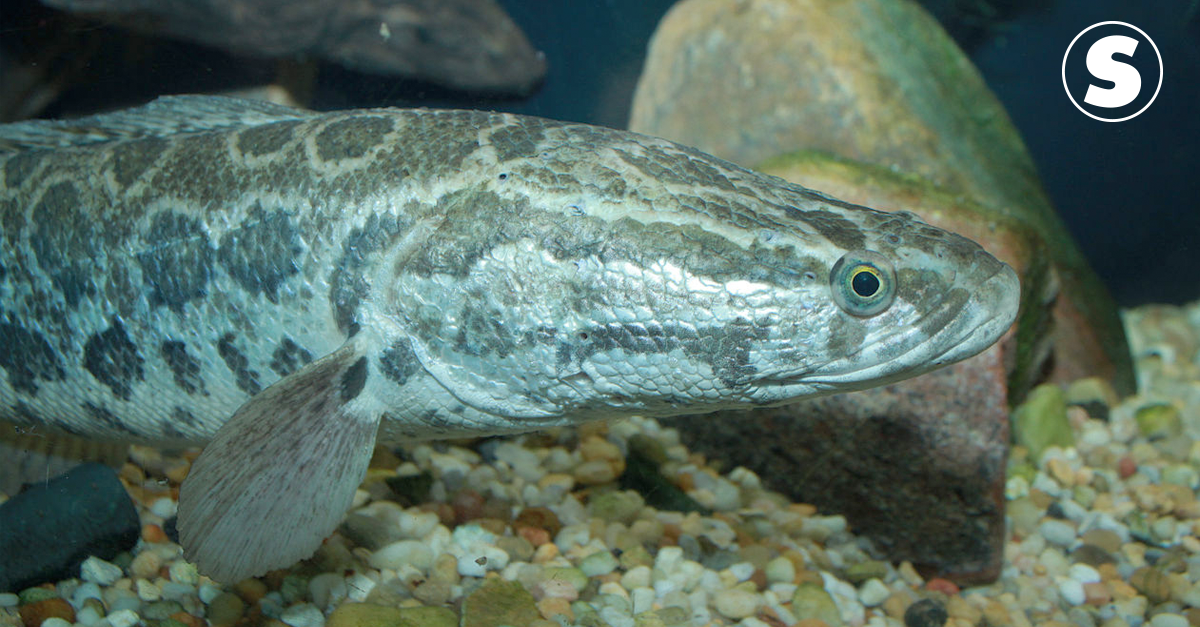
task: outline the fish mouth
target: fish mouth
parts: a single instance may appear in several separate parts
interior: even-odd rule
[[[882,342],[905,343],[915,334],[919,333],[922,320],[945,314],[948,308],[956,307],[959,311],[950,322],[923,340],[912,342],[905,349],[886,360],[859,368],[853,368],[853,362],[867,347],[845,357],[816,366],[803,373],[777,379],[773,383],[782,387],[803,386],[813,393],[839,393],[883,385],[912,377],[971,357],[983,351],[1000,339],[1016,319],[1020,298],[1020,285],[1016,272],[1009,266],[988,257],[994,270],[973,289],[965,301],[944,301],[934,310],[926,314],[902,331],[882,337],[875,344]]]

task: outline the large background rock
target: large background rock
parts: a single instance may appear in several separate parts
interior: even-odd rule
[[[1055,301],[1054,358],[1050,377],[1063,382],[1090,375],[1106,377],[1122,395],[1133,391],[1133,377],[1122,328],[1110,297],[1079,252],[1040,186],[1034,165],[1004,111],[965,56],[920,7],[904,0],[865,0],[857,3],[832,0],[683,0],[666,15],[653,39],[631,113],[630,129],[676,140],[748,166],[795,150],[812,149],[915,174],[1023,222],[1041,235],[1063,294]]]

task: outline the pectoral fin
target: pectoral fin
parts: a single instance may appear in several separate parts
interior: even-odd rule
[[[351,342],[272,385],[245,403],[218,432],[196,461],[181,488],[177,525],[186,558],[196,564],[200,572],[222,582],[232,582],[290,565],[311,555],[342,520],[367,469],[382,411],[365,390],[370,374],[362,342]]]

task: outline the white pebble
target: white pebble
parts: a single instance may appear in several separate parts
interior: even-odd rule
[[[741,506],[740,490],[737,486],[726,479],[722,478],[716,483],[713,489],[712,508],[718,511],[731,511],[737,509]]]
[[[1054,576],[1066,576],[1071,564],[1059,549],[1052,547],[1048,547],[1039,555],[1039,562],[1045,567],[1047,575]]]
[[[635,620],[629,615],[627,611],[620,608],[607,606],[600,609],[598,613],[601,619],[611,627],[635,627]]]
[[[395,570],[404,565],[409,565],[423,572],[427,572],[432,565],[433,555],[431,548],[424,543],[417,540],[402,540],[387,545],[372,553],[368,559],[368,564],[375,568],[382,569],[386,568]]]
[[[165,496],[154,501],[149,508],[151,513],[165,520],[176,515],[177,509],[177,503],[172,499]]]
[[[753,565],[747,562],[739,562],[728,567],[728,571],[735,577],[738,582],[742,582],[748,580],[753,574],[755,569]]]
[[[628,570],[621,578],[621,586],[627,589],[633,589],[650,585],[652,572],[648,566],[640,565]]]
[[[820,542],[825,540],[835,534],[845,532],[847,528],[847,521],[843,516],[837,515],[831,516],[814,516],[803,519],[801,526],[800,533],[806,537]]]
[[[50,617],[42,621],[41,627],[71,627],[71,623],[59,617]]]
[[[655,558],[654,568],[668,575],[676,571],[680,562],[683,560],[683,549],[677,546],[668,546],[661,548]]]
[[[1082,563],[1076,563],[1069,568],[1068,572],[1068,576],[1072,579],[1082,584],[1100,582],[1101,576],[1096,569],[1089,565]]]
[[[716,593],[713,600],[714,606],[718,613],[728,618],[735,619],[742,619],[754,615],[758,610],[762,601],[761,595],[737,588],[722,590]]]
[[[76,622],[85,627],[88,627],[98,622],[103,616],[102,612],[93,605],[86,606],[76,611]]]
[[[138,598],[144,601],[151,602],[160,600],[162,597],[161,587],[155,582],[144,579],[137,579],[135,585]]]
[[[169,565],[168,570],[171,581],[187,585],[194,585],[198,583],[199,579],[199,575],[195,566],[189,562],[181,560],[176,560]]]
[[[101,586],[112,586],[123,574],[121,568],[111,563],[96,557],[90,555],[81,565],[81,579],[95,583]]]
[[[494,453],[496,458],[508,464],[517,476],[531,483],[538,481],[544,473],[539,467],[537,455],[528,449],[514,442],[506,441],[496,446]]]
[[[92,598],[103,601],[103,599],[99,585],[91,581],[80,584],[72,594],[70,600],[71,605],[77,609],[83,607],[85,601]],[[1,601],[0,606],[4,606]]]
[[[656,598],[655,591],[649,587],[639,587],[633,589],[630,593],[631,600],[633,607],[632,611],[634,615],[653,609],[653,604]]]
[[[375,580],[360,572],[356,572],[347,578],[346,583],[348,590],[348,597],[351,601],[362,602],[366,599],[367,595],[374,589],[377,584]]]
[[[133,627],[141,620],[138,614],[132,610],[128,609],[123,609],[108,613],[106,620],[114,627]]]
[[[122,610],[136,610],[141,608],[143,602],[132,591],[114,587],[104,590],[105,599],[105,603],[110,615],[114,612]]]
[[[764,571],[768,583],[792,583],[796,575],[794,563],[790,559],[780,556],[769,561],[765,567]]]
[[[196,589],[195,585],[178,583],[173,581],[165,581],[161,583],[161,592],[163,600],[170,600],[181,601],[196,594]]]
[[[604,575],[613,572],[619,565],[617,560],[610,551],[598,551],[589,555],[579,562],[579,569],[588,577],[595,577]]]
[[[311,603],[302,603],[285,608],[280,617],[281,621],[293,627],[324,627],[325,623],[325,618],[321,610]]]
[[[216,597],[223,593],[223,589],[220,587],[211,583],[206,583],[199,586],[198,595],[200,599],[205,605],[209,605]]]
[[[1188,627],[1189,623],[1187,619],[1182,615],[1170,613],[1161,613],[1154,616],[1150,621],[1151,627]]]
[[[19,598],[17,594],[11,593],[0,593],[0,607],[16,607],[19,602]]]
[[[1078,606],[1083,604],[1086,600],[1085,592],[1082,583],[1073,579],[1064,577],[1058,579],[1058,587],[1061,595],[1064,601],[1073,606]]]
[[[350,594],[345,579],[340,573],[322,573],[312,578],[309,583],[310,596],[317,607],[327,608],[333,603],[337,603],[345,599]]]
[[[1050,519],[1044,521],[1039,528],[1040,534],[1050,543],[1061,547],[1068,548],[1074,543],[1076,536],[1076,532],[1075,527],[1065,521],[1054,519]]]
[[[863,584],[858,593],[858,599],[865,607],[874,607],[880,605],[887,599],[890,594],[890,590],[882,581],[877,578],[871,578]]]

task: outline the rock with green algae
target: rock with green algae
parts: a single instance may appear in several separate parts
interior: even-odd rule
[[[831,595],[819,584],[808,582],[799,585],[793,594],[791,612],[798,619],[818,619],[823,621],[830,627],[840,627],[844,624],[839,611]]]
[[[463,602],[461,627],[493,627],[529,625],[542,618],[532,594],[518,582],[493,577],[486,579],[480,587],[466,597]]]
[[[1063,294],[1050,298],[1055,318],[1052,380],[1066,382],[1092,375],[1108,378],[1122,396],[1134,392],[1133,366],[1115,305],[1055,212],[1037,177],[1034,163],[1003,108],[966,57],[940,27],[917,3],[898,0],[801,0],[783,3],[772,0],[685,0],[676,4],[661,22],[651,42],[631,112],[630,129],[675,140],[747,166],[799,150],[819,151],[916,175],[992,208],[1039,234]],[[795,180],[810,187],[839,195],[805,180]]]
[[[400,608],[367,603],[347,603],[335,608],[326,621],[326,627],[458,627],[459,619],[452,610],[442,607],[422,607]]]
[[[1180,435],[1183,431],[1182,419],[1178,408],[1170,404],[1153,404],[1139,408],[1135,414],[1135,420],[1141,435],[1151,439]]]
[[[1043,452],[1051,446],[1068,447],[1075,445],[1074,434],[1066,414],[1067,405],[1065,393],[1057,384],[1044,384],[1033,389],[1025,401],[1013,411],[1013,435],[1016,443],[1027,448],[1030,460],[1035,462],[1040,459]]]

